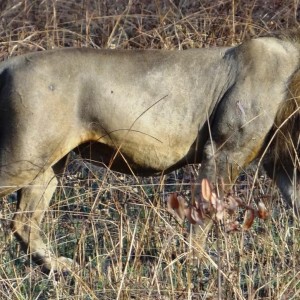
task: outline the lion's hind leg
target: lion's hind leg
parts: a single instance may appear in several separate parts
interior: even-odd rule
[[[266,171],[268,176],[274,180],[277,186],[281,192],[284,198],[287,202],[289,206],[293,208],[296,214],[296,215],[300,216],[300,175],[299,158],[295,159],[293,163],[291,159],[286,159],[282,161],[278,159],[271,155],[269,155],[264,162],[264,167]]]
[[[45,212],[49,208],[49,203],[57,185],[57,179],[51,167],[44,172],[41,173],[27,186],[18,191],[18,207],[13,222],[13,227],[14,233],[21,242],[34,261],[42,265],[45,270],[68,270],[73,260],[62,257],[60,258],[56,258],[49,246],[44,243],[42,238],[40,225]]]

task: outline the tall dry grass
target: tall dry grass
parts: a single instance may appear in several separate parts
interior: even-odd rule
[[[271,214],[269,219],[264,222],[257,220],[250,231],[227,234],[220,228],[215,228],[209,236],[205,250],[190,242],[187,224],[178,224],[165,210],[166,195],[171,191],[180,191],[189,197],[191,181],[198,171],[198,166],[190,166],[161,178],[138,178],[113,172],[106,168],[98,169],[73,156],[42,225],[43,236],[53,251],[75,259],[81,266],[80,271],[69,276],[56,278],[55,274],[43,275],[40,267],[29,261],[25,253],[20,250],[9,228],[15,206],[14,196],[3,199],[1,205],[0,260],[0,299],[205,299],[300,299],[299,224],[292,211],[286,207],[277,191],[263,174],[254,182],[255,167],[249,169],[237,184],[235,192],[249,201],[262,196]],[[298,25],[299,1],[259,0],[200,1],[194,0],[127,0],[79,0],[75,1],[59,0],[1,0],[0,5],[0,60],[27,52],[63,47],[175,49],[229,45],[235,45],[245,39]],[[202,260],[194,259],[194,252],[204,251]]]

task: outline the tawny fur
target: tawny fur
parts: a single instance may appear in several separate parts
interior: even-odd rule
[[[276,183],[286,200],[294,207],[300,209],[299,176],[299,136],[300,62],[299,30],[277,35],[249,40],[236,47],[205,49],[192,49],[185,51],[144,50],[139,51],[82,49],[64,49],[31,53],[10,59],[0,64],[0,197],[18,190],[18,209],[13,221],[13,230],[34,259],[50,270],[63,268],[71,262],[63,257],[57,258],[43,241],[40,234],[40,224],[58,183],[56,176],[67,154],[74,149],[84,158],[100,164],[108,164],[114,170],[144,175],[165,173],[189,163],[201,163],[198,182],[205,178],[214,183],[222,182],[229,191],[240,172],[263,153],[263,164],[267,173]],[[200,233],[204,237],[211,223],[211,216],[204,221]],[[195,188],[195,199],[200,196],[199,188]]]

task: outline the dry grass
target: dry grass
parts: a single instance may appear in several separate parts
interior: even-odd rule
[[[272,188],[270,181],[263,176],[253,184],[253,174],[250,170],[238,183],[236,193],[243,194],[247,201],[264,194],[271,216],[266,222],[257,221],[251,230],[230,235],[216,229],[209,236],[205,255],[200,262],[193,258],[194,245],[188,239],[187,227],[176,223],[165,210],[165,199],[168,192],[176,190],[189,194],[190,181],[197,171],[197,167],[189,167],[162,178],[135,178],[112,172],[107,169],[96,169],[75,157],[69,167],[43,224],[44,237],[55,252],[74,258],[83,267],[78,273],[62,278],[42,274],[40,268],[29,261],[11,235],[9,225],[15,206],[13,196],[1,201],[0,271],[0,299],[183,299],[218,299],[218,291],[223,299],[300,299],[300,248],[299,223],[293,216],[292,211],[286,208],[277,191]],[[1,0],[0,5],[0,54],[2,60],[22,53],[59,47],[134,48],[184,49],[194,47],[206,47],[218,45],[232,45],[249,38],[297,25],[299,1],[259,0],[202,1],[190,0],[113,0],[55,0]],[[221,289],[218,289],[218,269],[221,275]]]

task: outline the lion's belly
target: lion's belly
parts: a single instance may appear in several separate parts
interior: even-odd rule
[[[160,138],[149,135],[143,135],[140,133],[124,133],[121,139],[114,139],[113,145],[110,140],[109,146],[122,155],[137,169],[142,172],[143,169],[148,170],[163,171],[170,168],[184,158],[189,151],[197,136],[187,139],[187,137],[180,139],[180,134],[175,138],[168,135],[161,136]]]
[[[140,128],[132,130],[116,129],[112,129],[99,132],[86,133],[82,135],[78,144],[83,144],[79,148],[81,156],[111,166],[114,170],[127,173],[131,169],[139,174],[149,174],[158,173],[169,169],[185,158],[187,154],[191,154],[191,149],[197,138],[198,130],[190,130],[188,135],[187,129],[180,131],[174,131],[165,129],[165,132],[138,127]]]

